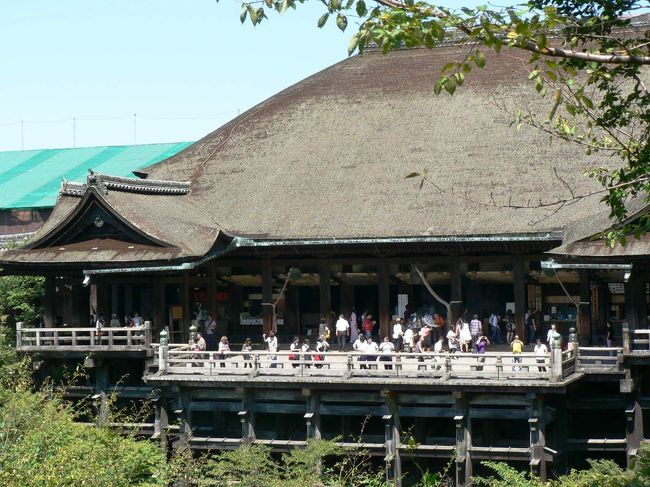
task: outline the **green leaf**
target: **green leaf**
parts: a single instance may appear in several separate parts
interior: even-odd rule
[[[474,58],[476,65],[480,68],[484,68],[486,63],[486,60],[484,55],[481,51],[477,50],[476,50],[474,54]]]
[[[244,23],[247,17],[248,12],[245,8],[240,15],[240,19],[241,23]]]
[[[278,9],[279,13],[284,13],[287,9],[289,6],[289,0],[283,0],[281,4],[280,3],[280,8]]]
[[[364,1],[365,0],[359,0],[356,5],[356,11],[358,16],[363,17],[367,14],[367,7]]]
[[[360,36],[357,32],[350,40],[348,46],[348,56],[352,55],[359,45],[359,40]]]
[[[440,79],[435,83],[434,88],[434,93],[435,95],[439,95],[441,92],[443,88],[443,85]]]
[[[329,13],[326,13],[322,15],[318,20],[317,26],[320,28],[322,28],[326,23],[329,17]]]
[[[348,22],[346,16],[340,13],[337,16],[336,22],[338,27],[341,31],[345,31],[347,27]]]
[[[420,173],[416,172],[412,172],[405,176],[405,179],[416,177],[419,177],[420,175]]]
[[[453,78],[447,78],[446,81],[443,86],[445,90],[446,91],[451,95],[453,95],[456,90],[456,83]]]

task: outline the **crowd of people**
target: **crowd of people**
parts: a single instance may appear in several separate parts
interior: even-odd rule
[[[362,368],[367,368],[370,362],[383,362],[386,369],[392,368],[393,356],[397,353],[409,353],[423,361],[426,353],[454,353],[459,352],[485,354],[492,343],[506,343],[513,354],[520,355],[524,352],[525,342],[515,333],[514,318],[509,311],[503,318],[493,313],[485,324],[476,314],[470,317],[466,311],[453,326],[446,326],[446,320],[437,313],[424,318],[420,327],[398,316],[393,320],[389,335],[376,340],[377,323],[371,313],[365,313],[358,320],[353,310],[348,317],[341,313],[334,324],[332,333],[324,320],[320,324],[317,339],[294,337],[288,347],[288,361],[303,361],[320,368],[330,348],[330,339],[334,340],[334,345],[339,352],[347,352],[349,342]],[[191,343],[192,349],[199,352],[214,351],[214,359],[225,360],[231,350],[228,337],[222,336],[217,345],[213,347],[216,327],[210,315],[202,330],[197,332]],[[533,351],[537,357],[539,371],[546,371],[546,360],[557,328],[554,323],[547,333],[545,342],[531,332],[529,339],[535,337]],[[268,357],[272,367],[277,365],[277,354],[280,348],[276,334],[272,331],[261,336],[264,349],[270,353]],[[253,340],[249,337],[244,340],[241,349],[246,367],[250,365]],[[520,368],[521,359],[515,356],[513,370]],[[491,333],[484,333],[488,328]]]

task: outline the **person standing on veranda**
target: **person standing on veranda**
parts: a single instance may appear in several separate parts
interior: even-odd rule
[[[354,306],[351,311],[349,320],[350,328],[350,340],[349,338],[350,343],[354,343],[357,339],[359,330],[358,331],[357,316]]]
[[[340,314],[335,326],[338,343],[339,348],[339,352],[343,352],[345,347],[345,343],[346,339],[350,332],[350,324],[345,318],[343,314]]]
[[[404,331],[402,327],[401,318],[397,317],[395,322],[393,326],[393,330],[392,335],[394,347],[397,352],[402,352],[403,348],[404,336]]]
[[[205,333],[207,346],[207,350],[211,351],[215,349],[216,339],[216,322],[211,314],[208,314],[208,317],[205,323]]]

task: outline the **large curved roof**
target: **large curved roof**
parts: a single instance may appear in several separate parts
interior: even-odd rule
[[[274,239],[495,235],[559,232],[566,223],[585,218],[601,210],[596,196],[560,208],[513,209],[508,204],[525,206],[564,198],[598,189],[598,183],[583,176],[586,169],[611,163],[604,156],[587,157],[581,148],[556,140],[530,127],[511,127],[513,117],[501,108],[529,105],[544,115],[549,109],[527,81],[527,64],[513,52],[487,54],[487,68],[471,73],[455,96],[433,96],[435,78],[449,61],[465,57],[468,47],[452,46],[433,49],[412,49],[383,54],[372,50],[336,64],[275,95],[173,157],[146,169],[153,179],[192,181],[191,198],[201,199],[221,228],[235,235]],[[426,169],[435,186],[426,183],[420,190],[418,178],[406,179],[408,173]]]

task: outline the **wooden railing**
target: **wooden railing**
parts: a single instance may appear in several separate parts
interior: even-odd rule
[[[622,359],[622,353],[623,349],[619,347],[580,347],[578,352],[576,366],[578,371],[589,373],[616,373],[621,372],[623,368]]]
[[[103,328],[99,334],[95,328],[86,327],[72,328],[67,327],[61,328],[25,328],[18,326],[16,330],[16,343],[18,351],[63,350],[100,350],[104,349],[121,350],[148,349],[151,344],[151,330],[148,326],[134,327],[123,327]]]
[[[549,354],[541,356],[530,353],[519,354],[491,352],[483,354],[467,353],[381,354],[380,352],[370,355],[362,353],[319,353],[311,351],[306,353],[256,351],[252,352],[231,352],[222,355],[215,352],[203,352],[160,346],[154,358],[153,372],[175,375],[239,376],[300,377],[324,377],[345,379],[364,377],[385,377],[402,378],[414,377],[448,379],[459,379],[547,381],[561,380],[575,371],[575,353],[555,351],[556,360]]]
[[[642,329],[630,330],[627,324],[623,324],[623,349],[625,354],[650,354],[650,329]]]

